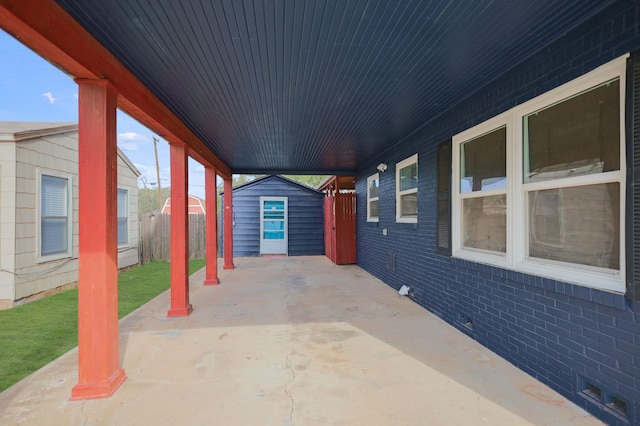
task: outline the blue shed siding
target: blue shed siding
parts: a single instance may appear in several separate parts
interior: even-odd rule
[[[640,50],[640,6],[629,2],[616,4],[584,26],[576,29],[539,52],[469,98],[424,126],[421,130],[379,156],[360,169],[357,178],[357,239],[358,265],[396,289],[405,283],[412,288],[411,298],[460,330],[610,424],[640,424],[640,308],[637,303],[628,301],[624,296],[436,254],[436,173],[437,145],[458,133],[581,75],[625,53]],[[392,165],[418,152],[419,179],[418,196],[418,224],[399,224],[395,222],[395,171]],[[577,394],[580,376],[627,401],[630,419],[627,423]],[[366,220],[366,181],[380,162],[388,163],[390,170],[380,174],[379,222],[371,223]],[[469,329],[459,322],[460,315],[473,319],[473,330]],[[395,254],[395,271],[388,269],[386,260],[389,253]]]
[[[261,196],[288,197],[288,256],[324,255],[324,229],[323,194],[310,188],[305,188],[296,183],[277,176],[269,176],[233,190],[233,210],[235,224],[233,231],[234,257],[260,256],[260,204],[259,200]]]

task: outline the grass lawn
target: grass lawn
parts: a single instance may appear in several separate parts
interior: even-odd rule
[[[0,391],[4,390],[71,349],[77,346],[77,288],[59,293],[43,299],[0,312]],[[118,277],[119,297],[119,317],[121,318],[169,288],[170,264],[166,262],[153,262],[122,273]],[[190,274],[204,267],[205,261],[200,259],[188,262]]]

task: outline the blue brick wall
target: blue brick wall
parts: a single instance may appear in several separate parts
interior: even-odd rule
[[[436,146],[458,133],[581,75],[625,53],[640,50],[640,7],[633,2],[617,2],[587,24],[568,33],[564,37],[534,53],[530,59],[508,70],[491,84],[424,125],[420,130],[371,161],[358,171],[357,185],[357,264],[396,289],[405,283],[412,288],[411,298],[460,330],[610,424],[640,424],[640,307],[619,295],[436,254]],[[419,185],[418,190],[419,215],[417,224],[395,224],[395,163],[418,152]],[[578,394],[580,377],[627,401],[630,418],[624,421]],[[366,218],[366,178],[376,172],[376,164],[386,162],[390,170],[380,174],[380,206],[378,223],[367,223]],[[395,271],[387,269],[385,261],[389,252],[396,255]],[[473,320],[472,330],[458,322],[460,314]]]
[[[314,255],[324,255],[324,230],[323,193],[278,176],[268,176],[234,189],[233,194],[233,212],[235,225],[233,229],[233,249],[234,257],[260,256],[260,206],[259,197],[265,196],[288,197],[288,252],[289,256]]]

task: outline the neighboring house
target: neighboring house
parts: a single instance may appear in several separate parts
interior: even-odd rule
[[[282,254],[291,256],[312,255],[324,255],[323,210],[323,194],[319,191],[280,176],[267,175],[233,189],[233,208],[234,222],[233,237],[234,257]]]
[[[70,123],[0,122],[0,308],[12,307],[18,300],[76,282],[78,262],[78,125]],[[118,149],[118,266],[122,268],[138,264],[138,194],[137,179],[140,173],[122,152]]]
[[[205,214],[205,210],[204,201],[198,197],[189,194],[188,199],[188,214]],[[169,197],[165,202],[160,213],[165,214],[171,214],[171,198]]]

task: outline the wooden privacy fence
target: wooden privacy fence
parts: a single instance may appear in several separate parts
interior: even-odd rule
[[[157,214],[147,213],[140,216],[140,260],[142,264],[155,260],[170,261],[170,214]],[[189,214],[189,259],[195,259],[204,258],[206,252],[205,245],[206,237],[205,214]]]

